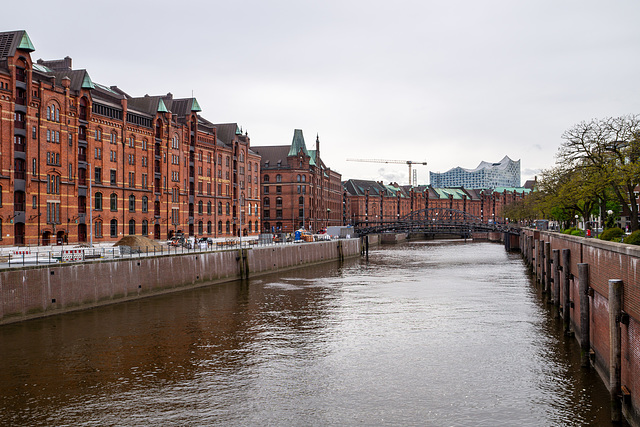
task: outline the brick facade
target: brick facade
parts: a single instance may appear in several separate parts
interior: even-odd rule
[[[163,240],[179,232],[200,237],[234,236],[240,233],[253,234],[258,233],[260,220],[259,193],[259,157],[251,150],[249,136],[241,132],[237,124],[213,124],[199,115],[200,107],[195,98],[174,99],[173,95],[132,97],[114,85],[109,87],[93,82],[86,70],[73,70],[71,58],[33,63],[30,54],[34,49],[25,31],[0,33],[0,183],[2,197],[0,201],[0,244],[8,245],[114,241],[125,235],[143,235]]]
[[[453,209],[469,213],[478,217],[482,222],[495,221],[502,222],[506,220],[502,214],[504,206],[524,197],[526,192],[521,189],[504,189],[496,191],[488,190],[473,190],[462,188],[434,188],[430,186],[399,186],[396,182],[386,185],[381,182],[351,179],[343,182],[343,220],[345,224],[353,224],[361,222],[389,221],[423,209]]]
[[[316,138],[316,150],[308,150],[305,143],[302,130],[295,130],[291,145],[253,147],[261,157],[262,217],[263,221],[262,228],[263,232],[293,232],[301,227],[316,232],[328,226],[342,225],[342,196],[341,175],[327,167],[320,157],[319,138]]]

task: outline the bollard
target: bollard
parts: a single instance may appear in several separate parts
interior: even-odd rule
[[[563,297],[562,313],[564,329],[565,334],[570,332],[570,281],[571,277],[570,268],[570,249],[562,249],[563,269],[563,274],[564,278],[563,282],[562,299]]]
[[[621,419],[621,402],[619,396],[621,392],[621,333],[620,322],[622,303],[623,281],[618,279],[609,279],[609,319],[610,341],[610,361],[609,374],[610,384],[609,388],[611,403],[611,420],[618,423]]]
[[[589,290],[589,264],[585,263],[578,263],[579,286],[580,306],[580,334],[581,356],[581,367],[590,367],[589,357],[590,345],[590,313]]]

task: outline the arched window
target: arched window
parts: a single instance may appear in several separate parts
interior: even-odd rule
[[[102,140],[102,130],[101,128],[97,128],[96,130],[95,137],[96,141],[101,142]]]
[[[266,182],[270,182],[270,180],[269,175],[265,174],[263,178],[263,181]]]
[[[257,219],[254,223],[254,228],[257,232],[259,229],[258,223]]]
[[[302,175],[302,182],[306,182],[306,175]]]
[[[300,196],[299,199],[299,205],[304,205],[304,197]]]
[[[103,196],[101,192],[97,192],[95,195],[95,210],[102,210],[103,208]]]
[[[134,195],[130,195],[129,198],[129,212],[135,212],[135,197]]]
[[[117,133],[115,131],[110,134],[110,143],[113,144],[117,144]]]
[[[244,150],[241,150],[239,160],[240,162],[244,162]]]
[[[201,200],[199,201],[198,202],[198,214],[202,215],[203,213],[203,201]]]
[[[218,221],[218,233],[221,234],[222,232],[222,221]]]
[[[270,199],[269,197],[265,197],[263,200],[263,206],[265,207],[269,207],[270,205]]]
[[[103,230],[102,232],[103,226],[103,222],[100,220],[96,220],[94,226],[94,231],[95,237],[103,237]]]
[[[144,236],[148,235],[148,222],[147,220],[143,220],[142,223],[142,235]]]
[[[110,237],[117,237],[117,232],[118,224],[116,219],[112,219],[110,222]]]
[[[276,177],[276,182],[282,182],[282,176],[279,174],[277,174]]]
[[[135,235],[135,220],[133,219],[132,218],[129,222],[129,235]]]
[[[203,221],[199,221],[198,224],[198,234],[203,234]]]
[[[117,204],[118,206],[118,198],[116,193],[112,193],[110,196],[110,210],[113,211],[117,211],[118,209]]]
[[[207,232],[208,234],[212,234],[212,223],[213,222],[209,221],[207,223]]]
[[[227,219],[226,224],[226,233],[229,234],[230,232],[230,223]]]
[[[298,173],[297,178],[297,182],[301,182],[301,177]]]
[[[226,204],[226,214],[229,215],[230,213],[230,205],[228,201]]]
[[[218,202],[218,215],[222,215],[222,202]]]
[[[252,224],[249,220],[248,225],[248,232],[251,233],[252,231]]]
[[[281,197],[277,197],[276,200],[276,208],[281,208],[282,206],[282,199]]]
[[[144,213],[148,212],[148,198],[147,196],[143,196],[142,199],[142,212]]]
[[[207,204],[207,214],[210,215],[212,214],[212,205],[210,201],[208,201]]]
[[[172,148],[175,149],[179,149],[179,138],[178,134],[174,134],[173,138],[172,139]]]

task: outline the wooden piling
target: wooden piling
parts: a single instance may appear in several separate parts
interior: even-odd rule
[[[580,335],[581,357],[581,363],[582,367],[589,367],[590,365],[589,357],[590,345],[590,314],[589,291],[589,264],[585,263],[578,263],[579,286],[580,308]]]
[[[571,278],[570,265],[570,249],[563,249],[562,251],[563,279],[563,288],[562,295],[563,299],[562,312],[564,330],[565,334],[570,332],[570,283]]]
[[[610,360],[609,379],[610,384],[609,388],[611,401],[611,420],[614,422],[620,422],[622,414],[621,401],[619,396],[621,392],[621,332],[620,323],[622,303],[623,281],[618,279],[609,279],[609,320],[610,342]]]
[[[544,259],[545,263],[544,272],[544,291],[548,299],[551,294],[551,283],[552,279],[551,268],[551,246],[550,242],[544,242]]]
[[[561,283],[560,274],[561,270],[560,261],[560,250],[554,248],[553,253],[554,276],[553,283],[553,301],[555,308],[555,313],[556,319],[559,315],[560,311],[560,293]]]
[[[537,286],[540,282],[539,268],[540,262],[540,248],[539,243],[541,243],[537,240],[534,240],[534,258],[533,269],[536,282]]]

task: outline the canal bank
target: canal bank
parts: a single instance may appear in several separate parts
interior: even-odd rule
[[[237,250],[204,252],[110,260],[101,260],[65,265],[43,265],[10,269],[0,271],[0,324],[4,324],[142,298],[150,296],[250,277],[276,271],[356,256],[361,253],[360,239],[341,239],[332,241],[270,246]]]
[[[525,260],[558,316],[562,317],[566,334],[575,335],[582,348],[582,363],[584,367],[593,367],[608,387],[612,406],[612,416],[615,421],[623,415],[633,425],[640,426],[640,247],[543,231],[527,229],[523,231],[520,240],[520,249]]]

